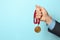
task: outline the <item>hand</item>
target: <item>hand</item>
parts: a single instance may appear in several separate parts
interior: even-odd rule
[[[52,20],[52,18],[47,14],[49,13],[45,10],[46,9],[40,6],[36,5],[36,11],[37,15],[36,13],[36,18],[41,18],[40,20],[46,22],[48,24],[50,24]],[[41,17],[42,14],[42,18]]]

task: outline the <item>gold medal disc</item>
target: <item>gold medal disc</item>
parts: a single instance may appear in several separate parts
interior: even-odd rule
[[[39,33],[41,30],[40,26],[36,26],[34,30],[36,33]]]

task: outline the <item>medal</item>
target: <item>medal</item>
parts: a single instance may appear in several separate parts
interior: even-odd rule
[[[41,30],[40,25],[39,27],[40,21],[40,20],[42,17],[42,16],[41,14],[41,18],[40,18],[36,19],[36,11],[35,9],[34,16],[34,24],[38,24],[39,25],[35,27],[34,31],[37,33],[39,33]]]
[[[36,33],[39,33],[41,30],[40,26],[36,26],[34,30]]]

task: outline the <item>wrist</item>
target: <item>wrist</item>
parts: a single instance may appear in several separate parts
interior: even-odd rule
[[[48,25],[52,22],[52,18],[50,16],[46,16],[45,21],[47,25],[48,23]]]

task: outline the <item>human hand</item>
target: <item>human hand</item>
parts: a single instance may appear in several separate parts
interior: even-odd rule
[[[36,18],[41,18],[40,21],[43,21],[47,23],[48,24],[50,24],[52,20],[52,19],[48,14],[48,13],[45,8],[44,8],[40,6],[36,5]],[[41,17],[42,14],[42,19]]]

